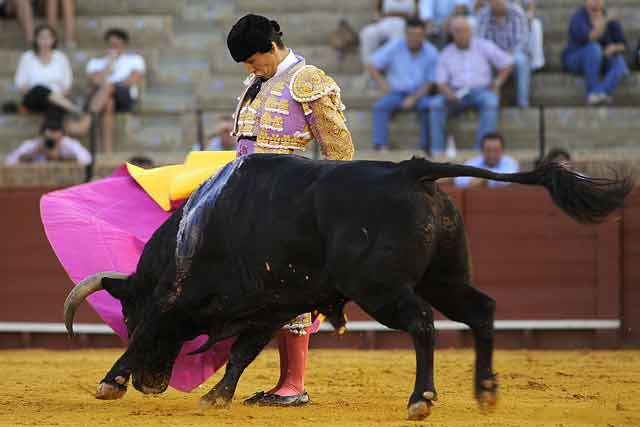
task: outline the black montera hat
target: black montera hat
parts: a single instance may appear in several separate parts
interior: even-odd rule
[[[227,39],[227,43],[230,54],[236,62],[243,62],[256,53],[265,53],[271,51],[272,47],[272,42],[282,35],[279,24],[275,21],[269,19],[263,16],[252,14],[248,14],[243,17],[233,26],[228,35]]]

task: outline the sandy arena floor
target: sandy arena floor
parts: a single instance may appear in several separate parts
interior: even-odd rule
[[[0,352],[2,375],[0,391],[0,425],[83,425],[136,426],[141,425],[206,426],[293,426],[304,425],[327,426],[596,426],[640,426],[640,351],[585,352],[497,351],[496,367],[501,383],[501,399],[495,413],[482,415],[471,397],[472,351],[439,350],[436,360],[436,382],[440,398],[429,418],[421,422],[406,422],[406,404],[414,379],[414,355],[407,351],[312,351],[307,383],[313,402],[308,407],[284,409],[244,407],[239,400],[276,381],[277,353],[271,350],[262,354],[243,376],[233,405],[228,409],[200,410],[196,401],[221,377],[219,373],[191,395],[170,390],[161,396],[143,396],[131,387],[122,401],[98,401],[92,395],[96,385],[120,353],[119,349],[60,352],[32,350]]]

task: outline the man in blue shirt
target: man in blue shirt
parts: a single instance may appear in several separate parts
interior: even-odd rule
[[[585,76],[587,91],[587,103],[592,106],[611,101],[611,95],[622,79],[629,71],[623,55],[626,49],[626,41],[620,22],[608,16],[604,8],[604,0],[585,0],[585,6],[579,8],[572,17],[570,24],[568,45],[563,54],[563,64],[568,72]],[[604,69],[604,77],[600,79],[600,71]]]
[[[424,23],[418,19],[412,19],[407,22],[406,37],[390,41],[373,54],[367,66],[368,71],[384,93],[383,97],[377,101],[373,108],[373,144],[375,149],[387,149],[389,144],[388,137],[389,123],[392,113],[398,110],[417,110],[419,114],[420,128],[420,147],[426,150],[428,146],[429,129],[428,124],[428,110],[430,103],[429,93],[434,89],[435,71],[438,58],[438,52],[432,45],[425,40],[426,33]]]
[[[483,168],[498,173],[514,173],[519,171],[519,165],[517,161],[504,153],[504,149],[505,145],[503,137],[497,133],[489,133],[484,136],[481,143],[482,155],[478,156],[467,161],[465,165]],[[491,188],[503,187],[510,184],[508,183],[469,177],[458,177],[453,181],[457,187],[464,188],[478,186],[485,186]]]

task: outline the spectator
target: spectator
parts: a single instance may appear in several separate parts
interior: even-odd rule
[[[57,49],[57,37],[54,29],[46,25],[36,27],[35,34],[36,38],[32,48],[21,56],[15,76],[15,84],[23,96],[23,106],[31,111],[44,113],[48,118],[62,119],[66,112],[70,112],[82,114],[82,110],[67,98],[70,93],[72,81],[72,73],[69,61],[65,54]]]
[[[476,134],[476,144],[478,148],[484,135],[496,130],[499,102],[499,90],[511,73],[513,62],[512,58],[490,41],[473,37],[469,22],[461,17],[456,17],[452,22],[452,31],[454,42],[447,46],[441,54],[437,65],[436,80],[441,94],[433,99],[429,116],[432,148],[436,151],[442,151],[444,147],[444,134],[448,115],[472,108],[479,109],[480,119]],[[496,68],[498,72],[494,80],[492,67]]]
[[[91,163],[92,158],[90,153],[76,140],[65,135],[61,120],[48,119],[42,124],[39,137],[25,141],[15,150],[6,156],[5,165],[10,166],[20,163],[64,162],[69,161],[75,161],[80,164],[85,166]]]
[[[570,154],[567,150],[560,148],[555,147],[549,150],[547,154],[542,158],[538,158],[534,163],[536,167],[540,166],[543,161],[550,162],[557,162],[568,166],[572,159]]]
[[[113,151],[114,112],[131,112],[140,95],[141,86],[143,83],[145,71],[145,61],[141,55],[127,52],[129,36],[126,31],[119,29],[109,29],[105,34],[104,39],[108,46],[108,51],[105,57],[91,59],[88,63],[86,69],[93,87],[89,102],[89,110],[93,113],[103,113],[102,128],[102,151],[109,153]]]
[[[516,173],[519,169],[519,163],[513,158],[504,154],[505,146],[504,138],[499,133],[489,133],[484,136],[481,143],[482,154],[465,162],[465,165],[487,169],[497,173]],[[454,184],[458,187],[465,188],[479,186],[485,186],[491,188],[503,187],[510,184],[507,182],[501,182],[469,177],[455,177]]]
[[[27,44],[31,45],[34,40],[34,33],[33,12],[31,0],[0,0],[0,18],[5,17],[10,17],[15,15],[22,30]]]
[[[58,24],[58,15],[59,17],[58,8],[59,2],[61,1],[65,28],[65,48],[72,49],[76,47],[75,36],[75,0],[47,0],[46,3],[46,8],[47,22],[52,28],[57,28]]]
[[[450,30],[449,29],[451,19],[456,16],[466,16],[471,17],[473,9],[473,0],[419,0],[419,17],[426,22],[430,38],[436,46],[441,47],[445,46],[449,41]]]
[[[574,14],[570,22],[568,46],[563,53],[563,63],[566,70],[572,73],[584,76],[586,80],[587,105],[596,105],[611,101],[611,95],[622,79],[629,71],[623,55],[626,49],[626,41],[622,26],[619,21],[612,17],[608,16],[604,7],[604,0],[585,0],[585,6],[580,7]],[[604,69],[604,77],[600,79],[600,71]]]
[[[563,163],[567,163],[571,161],[571,156],[569,152],[564,149],[560,148],[551,148],[547,154],[546,159],[548,161]]]
[[[392,113],[400,109],[418,111],[421,129],[420,147],[426,150],[428,146],[428,108],[431,97],[427,95],[435,88],[435,69],[437,64],[438,52],[430,43],[425,40],[426,33],[424,24],[418,17],[407,21],[406,36],[402,38],[389,41],[382,47],[374,53],[367,67],[372,78],[376,81],[385,95],[375,103],[373,110],[373,144],[376,149],[387,149],[389,123]],[[381,75],[384,71],[386,78]]]
[[[529,27],[529,47],[531,70],[536,71],[544,67],[546,62],[544,52],[544,45],[543,28],[541,20],[536,16],[536,9],[535,0],[524,0],[523,4]]]
[[[529,27],[527,18],[521,7],[507,0],[490,0],[489,5],[479,12],[476,32],[477,36],[491,41],[503,50],[509,52],[512,56],[514,61],[517,92],[517,107],[526,109],[529,105],[529,91],[531,76],[531,69],[529,51]]]
[[[150,169],[154,167],[155,167],[155,165],[154,161],[150,158],[144,155],[137,155],[130,157],[126,162],[144,169]]]
[[[231,135],[234,123],[232,117],[221,117],[214,133],[206,149],[212,151],[232,150],[236,150],[236,138]]]
[[[395,38],[399,38],[404,35],[405,25],[405,21],[410,18],[415,17],[417,11],[416,0],[377,0],[374,15],[375,22],[363,27],[360,33],[361,56],[363,64],[368,64],[371,56],[376,49],[384,42]]]
[[[337,28],[329,34],[329,43],[336,51],[339,61],[343,60],[347,53],[356,50],[359,45],[359,37],[357,32],[353,28],[346,18],[342,18],[338,23]]]

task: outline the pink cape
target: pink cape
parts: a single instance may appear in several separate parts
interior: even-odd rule
[[[42,219],[46,234],[58,258],[73,282],[77,283],[85,277],[104,271],[114,271],[128,274],[135,270],[145,244],[154,232],[171,214],[161,209],[122,168],[108,178],[50,193],[42,197],[40,205]],[[207,340],[204,335],[184,344],[173,368],[170,385],[180,391],[190,391],[205,381],[227,362],[233,339],[222,341],[203,354],[188,356],[187,353],[196,349]],[[88,301],[99,315],[123,340],[127,341],[127,333],[119,301],[110,296],[106,291],[100,291],[88,297]]]

